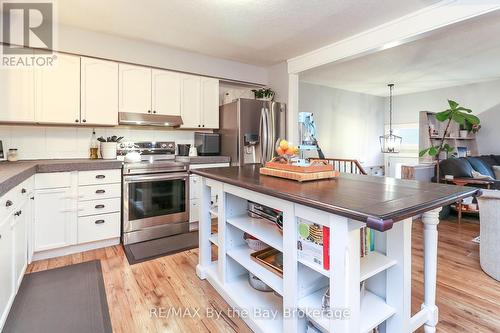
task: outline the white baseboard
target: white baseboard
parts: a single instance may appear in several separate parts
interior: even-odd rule
[[[120,244],[120,237],[94,242],[69,246],[61,248],[53,249],[34,253],[33,257],[33,261],[43,260],[77,253],[96,249]]]

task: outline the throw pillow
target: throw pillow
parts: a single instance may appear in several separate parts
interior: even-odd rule
[[[478,179],[490,179],[490,180],[493,178],[487,175],[481,174],[480,172],[473,170],[472,171],[472,177]]]
[[[498,165],[494,165],[496,166],[492,166],[492,168],[495,174],[495,178],[498,180],[500,180],[500,166]]]

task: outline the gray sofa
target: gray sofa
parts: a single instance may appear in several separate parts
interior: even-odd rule
[[[490,186],[490,188],[500,190],[500,179],[496,178],[492,167],[495,165],[500,165],[500,155],[482,155],[484,156],[456,158],[451,158],[441,161],[439,166],[440,168],[440,174],[442,178],[446,175],[453,175],[455,179],[460,179],[465,181],[468,179],[474,179],[472,174],[473,170],[483,175],[491,177],[493,182]],[[471,185],[469,186],[484,187],[487,185]]]

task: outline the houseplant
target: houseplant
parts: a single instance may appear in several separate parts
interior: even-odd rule
[[[252,89],[252,92],[254,92],[255,99],[268,101],[272,101],[274,99],[275,93],[274,91],[269,88],[262,88],[260,89]]]
[[[437,182],[441,181],[440,180],[439,167],[440,155],[443,151],[447,154],[452,152],[456,149],[444,141],[449,136],[450,124],[453,122],[466,126],[470,125],[471,128],[480,126],[480,121],[478,117],[471,114],[472,110],[463,107],[453,100],[448,100],[449,108],[443,111],[436,113],[436,119],[440,122],[447,122],[445,129],[437,145],[433,145],[420,151],[419,156],[422,157],[428,155],[435,158],[437,166],[436,171]]]

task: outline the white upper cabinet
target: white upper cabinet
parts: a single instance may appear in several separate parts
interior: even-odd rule
[[[6,68],[0,69],[0,121],[5,122],[35,122],[34,95],[34,71],[32,67],[28,68],[16,68],[8,69]]]
[[[171,115],[181,115],[181,77],[179,73],[153,69],[152,72],[152,84],[153,88],[152,95],[152,110],[154,114]]]
[[[52,67],[39,68],[35,69],[35,109],[36,121],[42,123],[66,124],[75,123],[80,123],[80,57],[63,54],[57,54],[57,59]]]
[[[183,124],[181,127],[186,128],[202,128],[201,119],[201,81],[200,77],[196,76],[188,75],[182,75],[181,82],[182,82],[181,91],[181,113]]]
[[[119,64],[119,112],[146,113],[152,113],[151,106],[151,68],[124,64]]]
[[[211,78],[201,78],[201,92],[202,98],[201,109],[202,127],[212,129],[219,129],[219,80]]]
[[[118,125],[118,63],[91,58],[81,57],[81,122],[85,124],[111,125]]]

